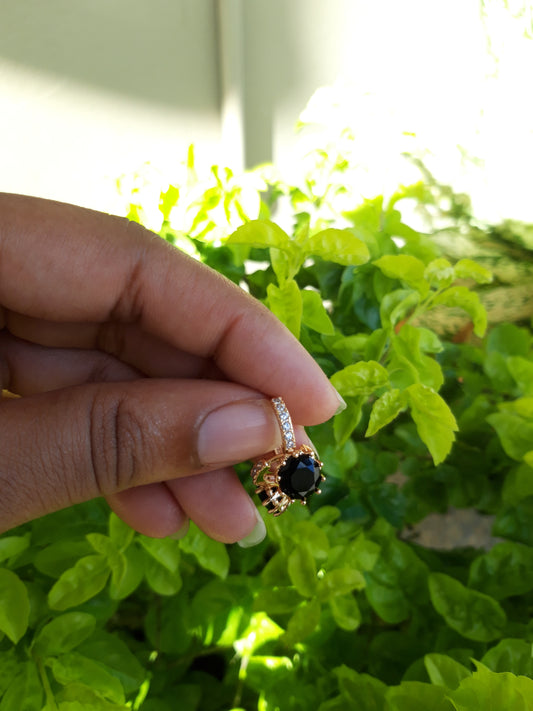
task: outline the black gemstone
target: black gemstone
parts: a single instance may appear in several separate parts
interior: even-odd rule
[[[303,500],[318,489],[318,485],[322,479],[319,464],[314,457],[308,454],[300,454],[302,455],[289,457],[284,465],[278,470],[279,484],[279,488],[292,499],[299,499]]]

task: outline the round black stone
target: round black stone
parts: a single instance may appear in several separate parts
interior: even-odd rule
[[[302,454],[297,456],[290,456],[284,465],[278,470],[279,484],[279,488],[292,499],[299,499],[303,500],[310,494],[314,493],[318,489],[318,485],[322,479],[319,464],[314,457],[308,454]]]

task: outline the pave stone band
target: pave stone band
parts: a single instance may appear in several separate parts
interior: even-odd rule
[[[282,451],[287,451],[292,450],[295,446],[295,436],[291,418],[287,408],[282,398],[278,397],[271,400],[279,423],[282,437]]]
[[[252,468],[251,475],[256,488],[256,493],[266,509],[275,516],[280,516],[297,498],[302,505],[307,503],[307,497],[314,493],[320,493],[319,485],[325,478],[321,471],[322,464],[313,449],[307,445],[296,446],[295,434],[290,415],[282,398],[276,397],[271,400],[280,428],[282,440],[282,446],[269,455],[257,461]]]

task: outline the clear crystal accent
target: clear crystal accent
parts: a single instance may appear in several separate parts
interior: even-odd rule
[[[282,398],[273,398],[272,401],[279,423],[282,436],[284,450],[289,450],[295,448],[295,440],[294,431],[290,415],[286,406]]]

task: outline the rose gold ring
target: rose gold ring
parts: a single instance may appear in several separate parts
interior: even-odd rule
[[[251,473],[252,479],[256,487],[256,493],[267,511],[278,517],[283,512],[295,501],[299,500],[304,506],[309,496],[314,493],[320,494],[319,484],[326,479],[321,472],[322,463],[312,448],[307,445],[296,446],[295,436],[291,418],[286,406],[281,397],[276,397],[271,400],[280,428],[282,439],[282,446],[274,451],[271,455],[258,460],[252,468]]]

